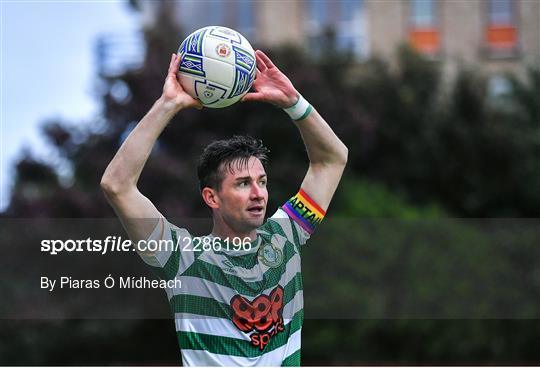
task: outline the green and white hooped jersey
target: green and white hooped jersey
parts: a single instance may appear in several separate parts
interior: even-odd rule
[[[300,365],[301,330],[303,321],[303,291],[301,271],[301,247],[309,238],[311,231],[300,223],[302,212],[294,209],[298,202],[298,194],[273,214],[257,231],[257,239],[243,249],[236,251],[229,245],[210,235],[196,239],[187,230],[173,225],[162,217],[148,239],[170,239],[177,247],[163,249],[150,256],[140,254],[144,261],[155,269],[160,278],[167,280],[177,279],[181,280],[181,287],[166,290],[175,322],[183,363],[187,366],[265,366]],[[200,244],[214,240],[214,249],[202,251]]]

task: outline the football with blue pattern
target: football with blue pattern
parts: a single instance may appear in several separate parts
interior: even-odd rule
[[[187,36],[178,49],[178,54],[181,60],[178,72],[180,82],[185,91],[193,97],[201,101],[204,106],[212,108],[221,108],[229,106],[240,100],[250,89],[256,74],[256,62],[254,50],[246,38],[236,31],[229,28],[218,26],[210,26],[199,29]]]

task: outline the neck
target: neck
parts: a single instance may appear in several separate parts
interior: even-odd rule
[[[232,228],[226,224],[222,222],[214,220],[214,223],[212,231],[212,235],[221,239],[228,239],[231,241],[235,238],[243,239],[248,238],[253,242],[257,236],[256,229],[248,231],[238,231]]]

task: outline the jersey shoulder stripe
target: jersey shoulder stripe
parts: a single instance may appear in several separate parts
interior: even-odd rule
[[[310,237],[312,235],[306,230],[286,212],[282,206],[278,208],[274,215],[263,225],[270,234],[278,231],[286,237],[288,241],[294,244],[296,250],[300,253],[301,245],[304,245]]]
[[[183,272],[193,263],[200,252],[182,252],[183,247],[191,242],[192,236],[186,229],[175,226],[161,216],[158,222],[145,242],[146,247],[154,247],[152,252],[138,252],[145,263],[150,265],[155,274],[160,278],[166,280],[171,280]]]

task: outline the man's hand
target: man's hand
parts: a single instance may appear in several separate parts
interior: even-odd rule
[[[177,78],[177,73],[179,68],[180,58],[177,54],[172,54],[170,63],[161,98],[167,107],[170,107],[179,110],[184,108],[193,107],[198,109],[202,109],[203,105],[198,101],[185,92]]]
[[[255,92],[247,93],[242,99],[242,101],[258,101],[271,103],[281,108],[286,108],[290,107],[296,103],[299,95],[289,79],[273,64],[269,57],[259,50],[255,52],[257,67],[257,74],[253,86]]]

